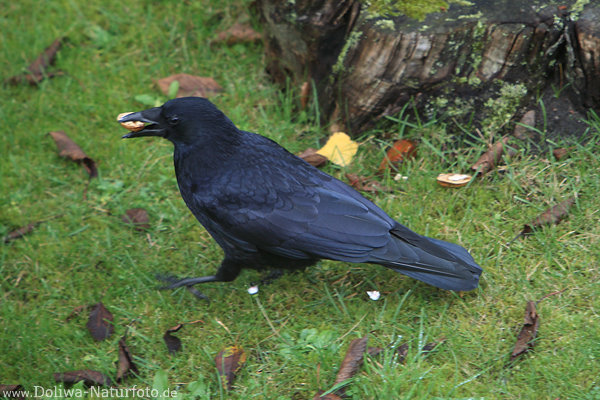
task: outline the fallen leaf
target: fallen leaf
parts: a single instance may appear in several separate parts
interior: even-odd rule
[[[521,235],[524,235],[532,233],[534,229],[540,228],[545,225],[558,224],[562,220],[568,216],[568,212],[571,207],[575,202],[575,197],[570,197],[562,202],[548,209],[528,224],[524,225]]]
[[[113,319],[112,315],[100,301],[99,303],[95,304],[90,312],[88,321],[86,325],[92,336],[97,341],[101,341],[106,339],[114,332],[114,327],[112,323]]]
[[[405,361],[407,354],[408,356],[409,344],[407,343],[402,343],[396,350],[397,355],[398,353],[398,361],[399,363],[403,363]]]
[[[73,384],[83,380],[86,386],[110,386],[111,382],[110,378],[100,372],[92,370],[77,370],[75,371],[71,371],[60,373],[54,373],[53,375],[56,382],[60,382],[68,384]]]
[[[508,136],[504,136],[500,141],[492,145],[488,151],[481,155],[481,157],[472,165],[471,169],[482,175],[493,169],[496,164],[501,160],[504,150],[504,146],[507,145],[509,139]]]
[[[437,182],[441,185],[445,187],[461,187],[466,185],[471,179],[471,175],[465,174],[446,173],[442,173],[437,176]]]
[[[157,84],[161,91],[166,95],[168,95],[171,84],[175,81],[179,81],[179,87],[176,98],[189,96],[208,97],[217,94],[223,90],[221,86],[212,78],[208,77],[202,77],[181,73],[157,80]]]
[[[22,385],[17,384],[15,385],[6,385],[0,384],[0,398],[13,399],[26,399],[23,389]]]
[[[30,73],[12,76],[6,80],[9,83],[15,85],[23,83],[27,83],[31,85],[36,85],[46,78],[50,78],[65,74],[61,71],[51,72],[46,72],[46,69],[55,62],[57,53],[62,45],[64,38],[61,37],[56,39],[29,65],[27,69]]]
[[[516,125],[512,135],[520,140],[533,139],[535,134],[532,130],[526,127],[535,127],[535,122],[536,114],[534,110],[530,110],[525,113],[521,119],[519,124]]]
[[[573,147],[570,147],[566,148],[558,148],[553,150],[553,152],[552,152],[555,159],[560,161],[562,159],[568,156],[569,156],[573,149]]]
[[[258,41],[262,39],[262,35],[254,30],[249,24],[236,23],[226,30],[218,33],[215,42],[223,42],[229,45],[240,43],[247,43],[254,42]]]
[[[401,139],[393,143],[392,147],[388,149],[385,156],[380,164],[378,171],[382,172],[389,169],[397,171],[399,166],[406,160],[416,156],[417,147],[415,142],[405,139]]]
[[[358,174],[347,173],[345,175],[348,180],[350,185],[354,188],[359,191],[375,193],[380,192],[393,192],[393,189],[383,185],[377,181],[364,177],[356,175]]]
[[[148,214],[146,210],[142,208],[135,208],[131,209],[128,209],[125,214],[121,217],[123,222],[130,224],[134,226],[136,230],[140,230],[141,231],[145,229],[149,229],[150,227]]]
[[[421,354],[425,355],[426,354],[431,352],[437,347],[441,344],[446,341],[446,338],[441,338],[436,341],[428,343],[422,347]]]
[[[329,393],[323,396],[323,393],[324,395],[325,391],[321,390],[317,392],[317,393],[313,398],[313,400],[342,400],[342,397],[339,396],[333,393]]]
[[[73,141],[68,137],[64,131],[54,131],[48,133],[54,140],[59,151],[59,155],[62,157],[67,157],[74,161],[83,165],[91,178],[96,177],[98,174],[95,162],[85,154],[81,148]]]
[[[116,376],[116,380],[120,382],[124,378],[131,372],[138,374],[138,371],[137,367],[133,361],[131,354],[126,344],[126,337],[124,336],[119,340],[118,363],[117,372]]]
[[[338,372],[334,385],[335,386],[351,378],[355,375],[362,364],[367,347],[368,335],[361,338],[352,340],[349,346],[343,361]],[[343,397],[345,393],[345,386],[336,391],[336,394]]]
[[[326,157],[332,162],[343,167],[348,166],[358,149],[358,143],[352,141],[346,133],[340,132],[336,132],[331,135],[325,145],[316,152]]]
[[[242,348],[235,346],[231,346],[222,350],[215,358],[216,367],[223,380],[224,387],[228,390],[232,388],[233,382],[237,373],[246,360],[246,355]]]
[[[539,316],[536,310],[535,302],[529,301],[526,306],[524,321],[523,325],[517,337],[517,340],[511,356],[511,361],[515,360],[516,358],[525,353],[534,346],[537,333],[539,326]]]
[[[33,222],[21,227],[16,229],[8,233],[4,238],[4,242],[7,243],[13,240],[18,239],[33,231],[37,226],[41,222]]]
[[[317,153],[317,150],[313,148],[309,148],[304,151],[297,156],[302,159],[308,163],[318,168],[325,165],[328,161],[327,157]]]
[[[42,75],[47,68],[51,65],[53,65],[56,59],[56,56],[63,43],[63,38],[61,37],[54,40],[52,44],[50,45],[29,65],[28,69],[32,74],[37,75]]]
[[[6,82],[12,85],[18,85],[26,83],[32,86],[37,85],[42,81],[47,78],[51,78],[64,75],[64,71],[55,71],[53,72],[47,72],[44,74],[23,74],[14,76],[7,79]]]
[[[311,90],[311,86],[309,82],[305,81],[301,86],[300,95],[300,110],[304,110],[307,106],[310,95]]]
[[[180,351],[182,347],[181,340],[177,337],[171,334],[180,330],[183,326],[183,324],[179,324],[167,330],[163,336],[164,341],[170,354],[175,354]]]

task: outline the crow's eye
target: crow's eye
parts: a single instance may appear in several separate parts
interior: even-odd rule
[[[176,116],[171,116],[168,121],[170,125],[177,125],[179,122],[179,118]]]

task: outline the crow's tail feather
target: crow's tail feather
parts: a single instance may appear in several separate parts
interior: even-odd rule
[[[371,254],[376,257],[372,262],[385,266],[406,275],[442,289],[458,291],[466,291],[474,289],[478,286],[479,278],[482,271],[481,267],[477,265],[467,250],[459,245],[419,235],[403,227],[402,231],[396,233],[392,231],[396,239],[376,254]],[[408,236],[404,229],[411,233]]]

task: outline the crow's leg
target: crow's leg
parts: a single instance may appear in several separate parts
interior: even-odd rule
[[[273,269],[260,280],[260,284],[265,285],[271,284],[274,281],[284,275],[284,271],[280,269]]]
[[[208,297],[192,287],[194,285],[209,282],[227,282],[232,281],[239,275],[241,268],[238,263],[225,259],[221,264],[215,275],[204,276],[200,277],[189,277],[180,279],[174,276],[157,276],[158,279],[169,284],[160,289],[175,289],[181,287],[185,287],[197,297],[203,299],[208,299]]]

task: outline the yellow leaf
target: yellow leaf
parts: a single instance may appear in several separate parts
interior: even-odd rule
[[[325,145],[320,149],[316,153],[326,157],[332,162],[338,165],[345,167],[350,163],[358,148],[358,143],[352,141],[348,135],[342,132],[337,132],[332,134]]]

